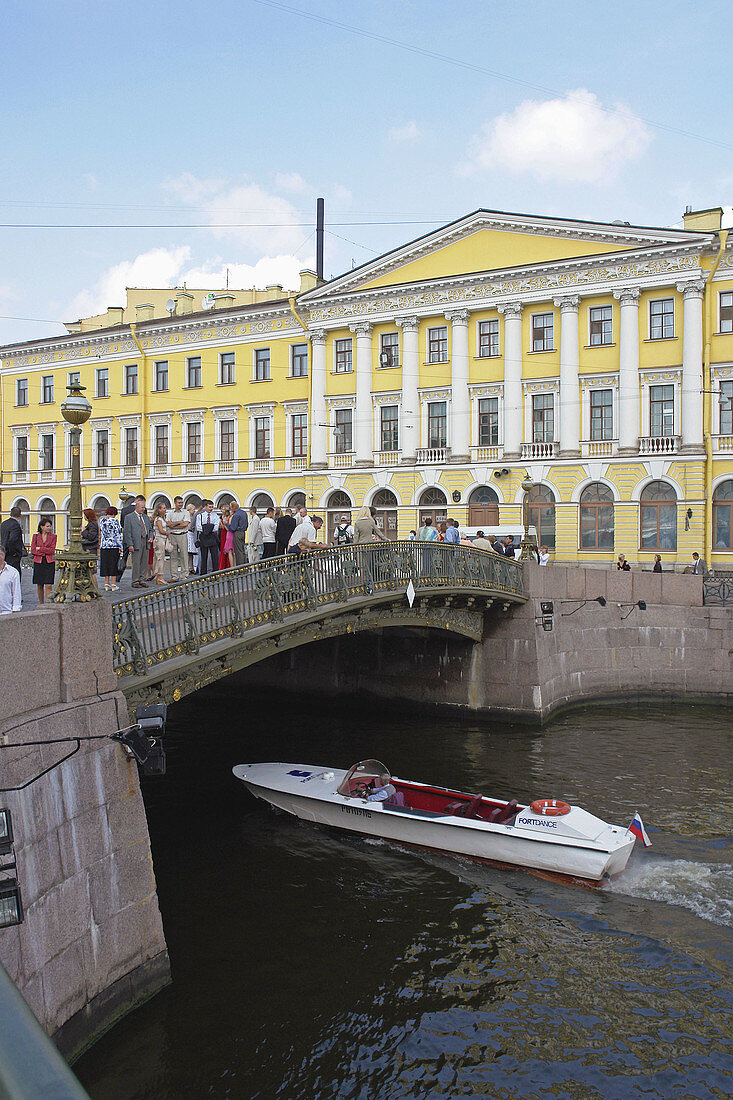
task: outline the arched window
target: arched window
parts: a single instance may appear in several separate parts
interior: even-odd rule
[[[482,485],[473,489],[468,500],[468,526],[475,527],[495,526],[499,524],[499,498],[493,487]]]
[[[268,493],[260,492],[253,497],[250,507],[254,507],[257,511],[258,515],[265,515],[268,509],[274,507],[274,503],[272,498]]]
[[[286,506],[290,508],[300,508],[306,506],[306,498],[304,492],[297,491],[293,493],[287,499]]]
[[[38,518],[37,522],[40,522],[41,516],[47,517],[51,519],[53,525],[52,529],[56,532],[56,505],[52,498],[43,498],[38,505]]]
[[[236,498],[229,492],[225,491],[220,494],[215,505],[220,509],[225,506],[229,506]]]
[[[328,538],[334,538],[335,529],[341,521],[342,515],[346,515],[350,523],[352,516],[352,503],[348,495],[341,490],[335,490],[329,494],[326,504],[326,529]]]
[[[200,494],[194,492],[187,495],[185,499],[184,506],[186,509],[192,503],[197,510],[202,506],[203,500]]]
[[[328,509],[339,509],[350,512],[352,507],[351,499],[344,491],[336,490],[329,495],[326,505]]]
[[[19,518],[19,522],[23,531],[24,540],[28,545],[30,537],[30,504],[26,499],[21,498],[16,501],[16,506],[21,509],[21,514]]]
[[[555,549],[555,502],[552,490],[542,484],[533,486],[529,491],[526,498],[528,515],[527,519],[528,525],[537,528],[537,545]]]
[[[640,514],[640,548],[650,550],[677,550],[677,497],[673,487],[661,481],[653,481],[646,486],[641,493]]]
[[[156,509],[161,502],[165,504],[167,510],[171,510],[171,503],[169,499],[165,494],[157,493],[153,498],[150,505],[150,514],[154,515]]]
[[[109,499],[103,495],[99,495],[92,500],[91,506],[95,511],[99,515],[103,514],[110,505]]]
[[[613,549],[614,541],[614,519],[613,496],[611,489],[602,483],[596,482],[587,486],[583,491],[580,498],[580,549]]]
[[[423,525],[425,517],[429,517],[433,520],[433,525],[436,526],[447,519],[447,499],[443,491],[435,487],[429,487],[424,490],[420,497],[419,518],[419,523]]]
[[[371,505],[378,510],[374,521],[388,539],[397,539],[398,533],[398,514],[397,510],[398,504],[397,498],[391,490],[382,488],[378,490],[372,498]]]
[[[733,480],[728,480],[719,484],[716,488],[713,495],[713,550],[728,550],[733,549]]]

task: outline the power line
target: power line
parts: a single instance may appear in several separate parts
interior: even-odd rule
[[[273,0],[254,0],[254,2],[305,19],[341,30],[374,41],[386,44],[405,51],[463,69],[492,77],[498,80],[562,98],[565,93],[551,87],[517,77],[448,55],[443,54],[336,20],[310,12]],[[599,104],[600,109],[607,113],[641,122],[656,129],[729,150],[733,150],[733,144],[714,139],[663,123],[641,117],[620,108],[612,108]]]
[[[162,230],[210,230],[233,229],[244,230],[262,228],[312,228],[312,222],[251,222],[247,223],[214,223],[168,224],[146,223],[110,224],[87,223],[83,224],[61,223],[0,223],[0,229],[72,229],[77,230],[82,229],[106,230],[110,229],[135,230],[147,229]],[[333,222],[329,224],[341,227],[357,226],[361,227],[374,226],[432,225],[440,223],[438,219],[404,219],[400,220]]]

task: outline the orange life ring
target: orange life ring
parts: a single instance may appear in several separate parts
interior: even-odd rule
[[[530,809],[536,814],[546,816],[561,816],[570,812],[571,806],[564,801],[553,799],[540,799],[531,803]]]

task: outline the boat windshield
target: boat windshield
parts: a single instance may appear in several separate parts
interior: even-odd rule
[[[379,760],[369,759],[357,763],[350,768],[338,789],[338,793],[345,796],[362,796],[365,787],[372,788],[390,781],[390,772]]]

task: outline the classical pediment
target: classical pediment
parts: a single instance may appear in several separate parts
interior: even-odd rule
[[[591,258],[658,247],[662,250],[699,241],[702,246],[712,237],[711,233],[641,227],[623,224],[586,222],[479,210],[340,276],[302,296],[301,301],[313,305],[331,296],[466,275],[548,264],[586,257]]]

